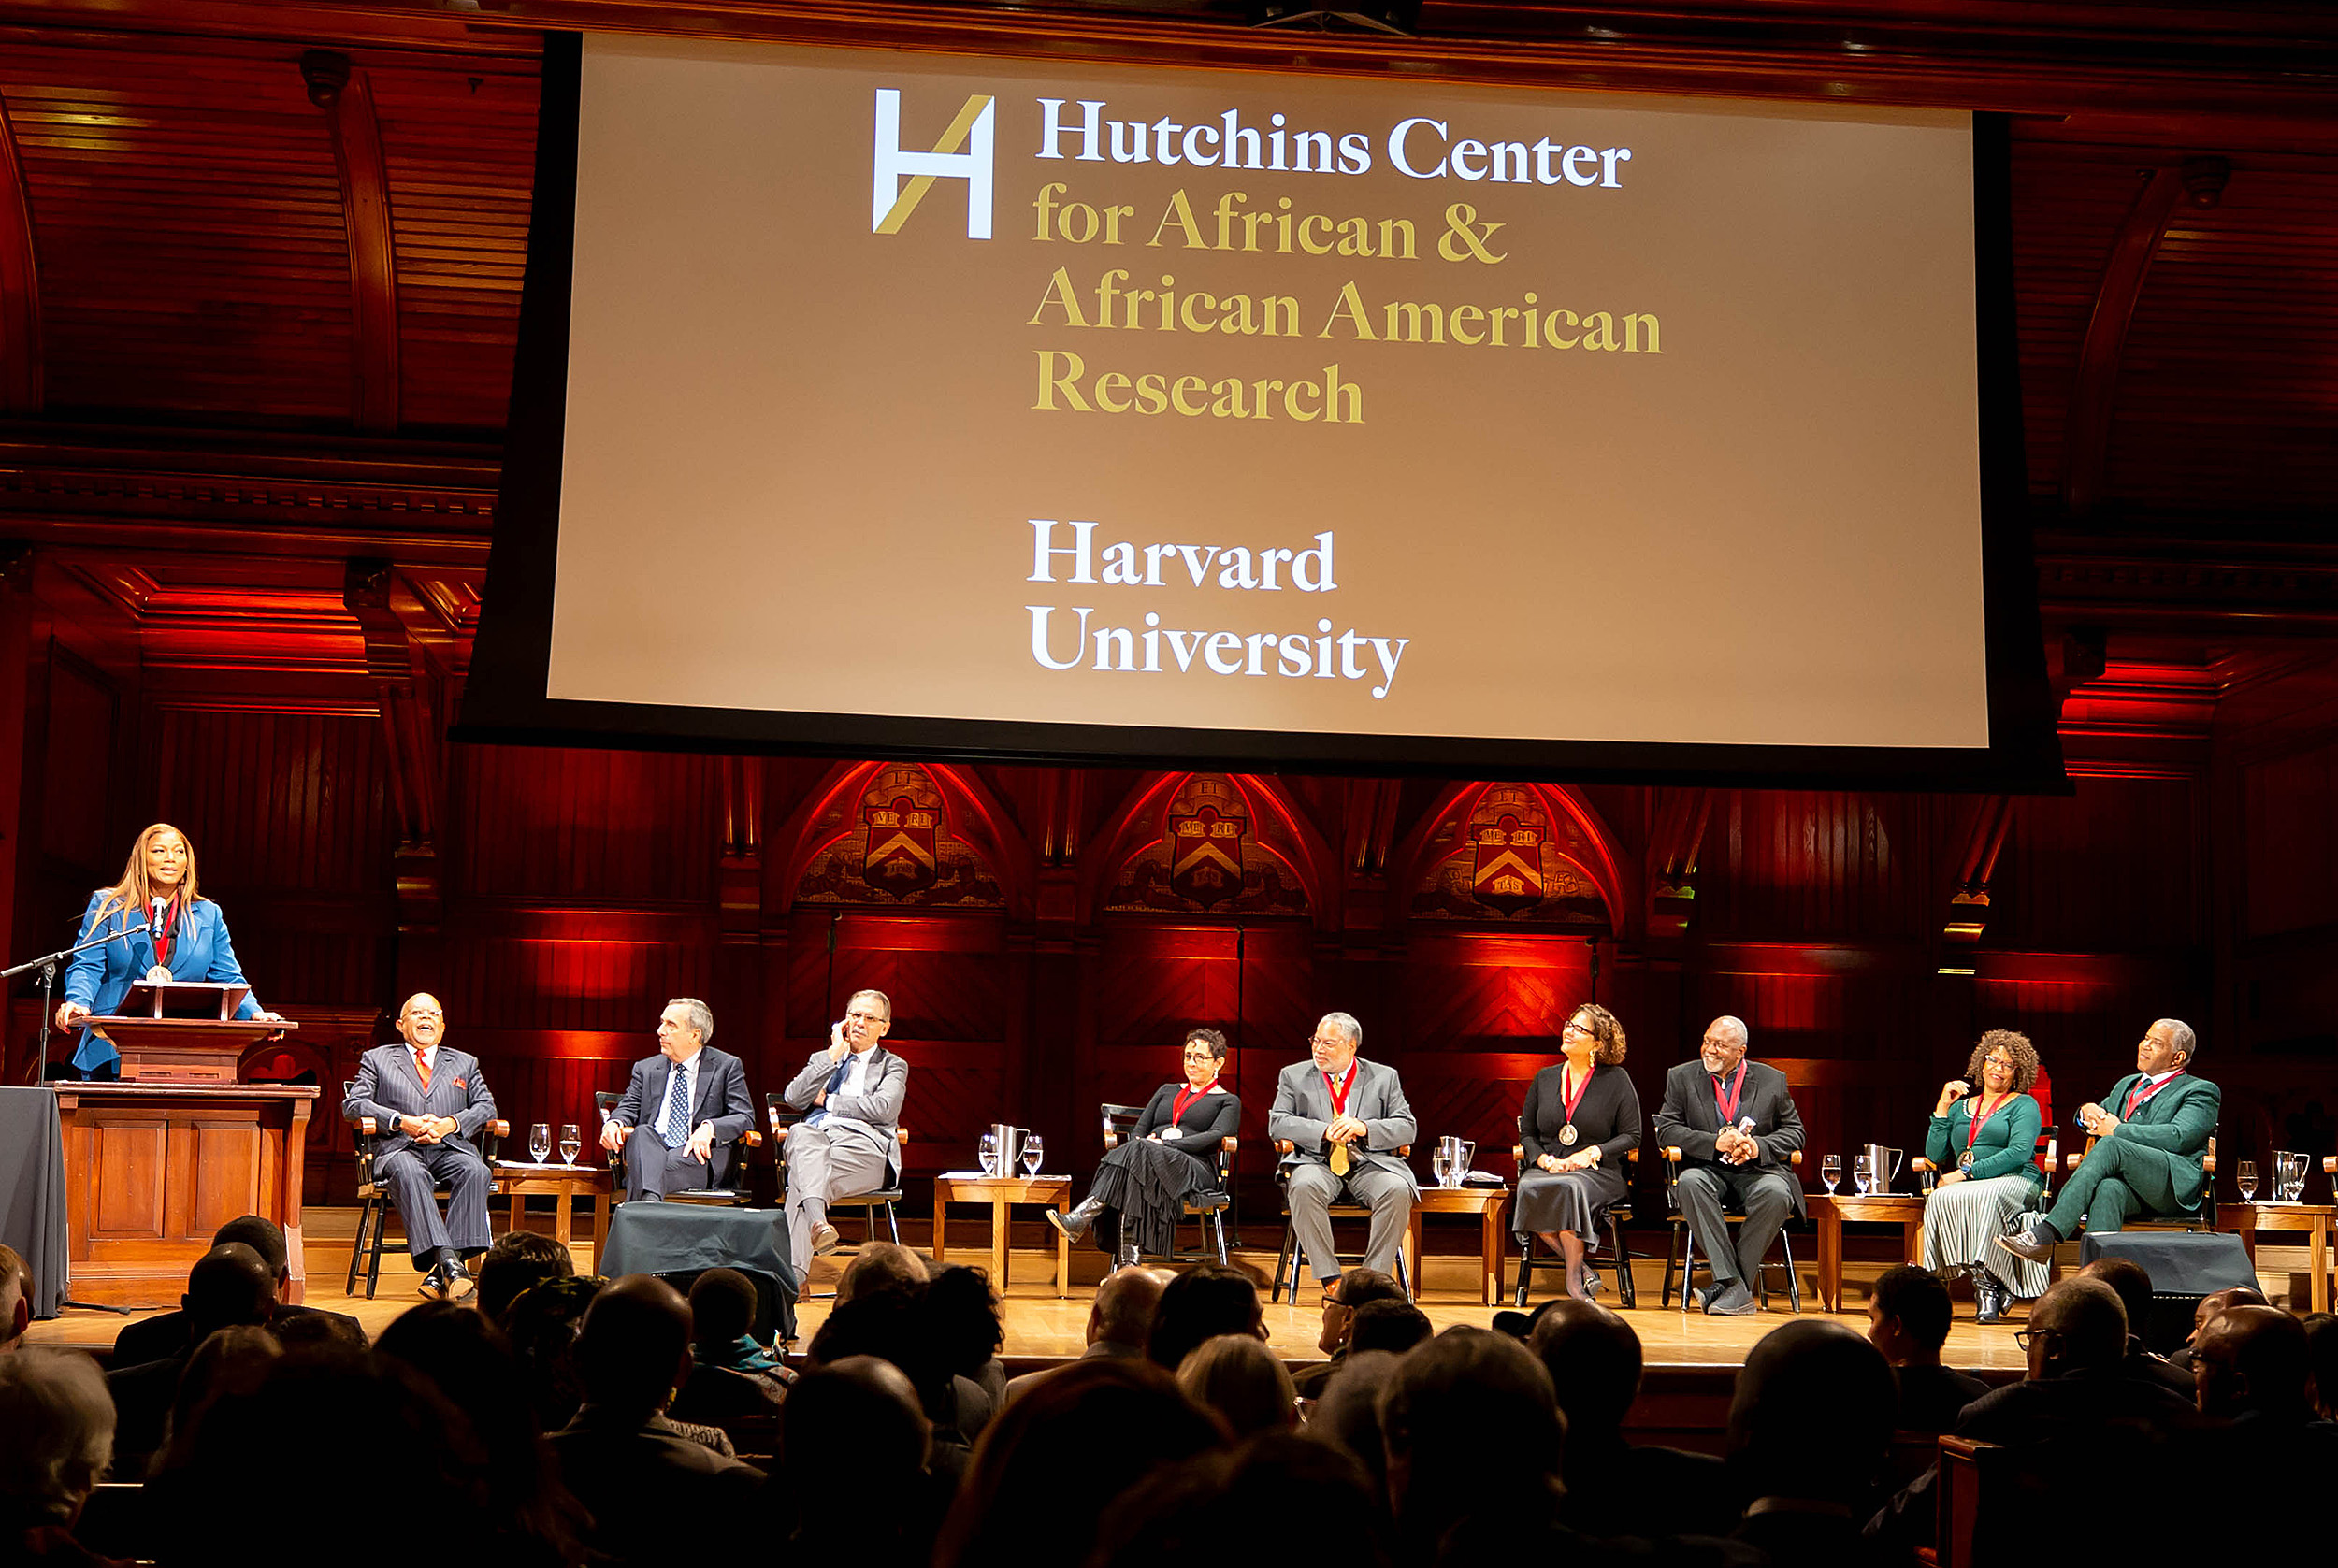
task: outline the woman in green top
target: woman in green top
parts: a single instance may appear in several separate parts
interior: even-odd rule
[[[1941,1172],[1939,1187],[1927,1201],[1924,1213],[1923,1264],[1935,1272],[1964,1271],[1972,1276],[1981,1323],[2002,1322],[2009,1296],[2033,1300],[2047,1288],[2047,1270],[1994,1245],[1995,1239],[2016,1230],[2019,1217],[2033,1208],[2044,1178],[2035,1160],[2042,1114],[2028,1091],[2039,1078],[2039,1057],[2030,1041],[2019,1032],[2000,1029],[1984,1032],[1974,1048],[1966,1076],[1945,1084],[1928,1127],[1925,1154]]]

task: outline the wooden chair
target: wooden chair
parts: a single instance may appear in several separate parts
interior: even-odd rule
[[[2042,1152],[2041,1168],[2042,1178],[2039,1193],[2033,1201],[2033,1211],[2042,1214],[2050,1207],[2052,1187],[2057,1154],[2058,1138],[2045,1135],[2042,1139]],[[1916,1157],[1910,1159],[1911,1168],[1918,1172],[1938,1172],[1941,1168],[1926,1158]],[[2049,1262],[2049,1279],[2054,1273]]]
[[[1942,1568],[1977,1568],[1974,1547],[1986,1494],[2005,1454],[1999,1446],[1946,1435],[1938,1440],[1937,1523],[1935,1560]]]
[[[1182,1214],[1197,1221],[1197,1243],[1193,1252],[1182,1252],[1173,1244],[1169,1257],[1172,1261],[1213,1256],[1220,1266],[1230,1262],[1223,1217],[1232,1201],[1233,1177],[1238,1148],[1238,1137],[1227,1136],[1217,1154],[1217,1188],[1188,1197]],[[1107,1154],[1132,1134],[1145,1109],[1140,1106],[1101,1102],[1103,1142]]]
[[[388,1220],[396,1214],[396,1205],[385,1181],[376,1174],[377,1144],[381,1135],[374,1117],[363,1116],[353,1127],[359,1213],[343,1295],[354,1295],[361,1263],[365,1265],[367,1300],[375,1299]],[[492,1193],[499,1187],[492,1181],[501,1140],[509,1136],[510,1121],[497,1117],[483,1125],[479,1149],[490,1171]],[[450,1187],[442,1182],[433,1185],[434,1199],[442,1202],[452,1194]],[[343,1081],[343,1104],[354,1098],[355,1081]]]
[[[1276,1147],[1279,1158],[1274,1180],[1284,1192],[1281,1207],[1286,1222],[1277,1262],[1270,1301],[1279,1302],[1287,1284],[1294,1304],[1297,1299],[1302,1256],[1291,1216],[1287,1187],[1291,1172],[1299,1160],[1293,1144],[1286,1140],[1276,1140]],[[1353,1203],[1332,1203],[1326,1212],[1331,1218],[1371,1218],[1370,1209]],[[1409,1297],[1415,1294],[1403,1246],[1398,1247],[1396,1277]],[[1394,1151],[1400,1158],[1408,1158],[1412,1145],[1405,1144]],[[1362,1254],[1336,1254],[1342,1261],[1353,1257],[1360,1261]]]
[[[754,1201],[749,1150],[760,1147],[764,1140],[762,1132],[751,1126],[743,1131],[734,1148],[729,1185],[718,1187],[683,1189],[664,1195],[663,1201],[707,1206],[751,1206]],[[626,1185],[623,1161],[623,1142],[640,1130],[638,1127],[625,1129],[619,1149],[609,1152],[608,1161],[616,1201],[622,1202]],[[602,1124],[608,1123],[610,1112],[622,1100],[623,1095],[611,1091],[596,1091],[594,1098]]]
[[[827,1205],[830,1211],[857,1208],[863,1211],[867,1241],[876,1240],[874,1226],[878,1211],[882,1209],[890,1241],[900,1244],[897,1205],[904,1200],[903,1188],[898,1180],[893,1184],[872,1191],[831,1199]],[[779,1179],[780,1201],[784,1207],[786,1197],[785,1142],[791,1129],[801,1122],[807,1114],[788,1106],[783,1093],[770,1092],[764,1098]],[[906,1126],[896,1126],[896,1171],[905,1167],[905,1147],[910,1135]],[[830,1299],[834,1291],[814,1293],[805,1289],[799,1300]]]
[[[2217,1167],[2217,1133],[2212,1131],[2202,1157],[2204,1176],[2200,1211],[2192,1216],[2147,1216],[2129,1218],[2122,1223],[2125,1230],[2195,1232],[2215,1232],[2218,1229],[2215,1179]],[[2069,1156],[2065,1169],[2074,1173],[2099,1140],[2089,1134],[2082,1151]]]
[[[1638,1148],[1627,1150],[1626,1197],[1609,1208],[1607,1214],[1607,1229],[1617,1278],[1619,1305],[1625,1310],[1637,1309],[1636,1290],[1631,1270],[1631,1257],[1623,1238],[1622,1224],[1633,1218],[1629,1192],[1638,1158]],[[1546,1257],[1537,1259],[1535,1254],[1536,1237],[1520,1231],[1518,1238],[1521,1249],[1514,1304],[1521,1311],[1526,1307],[1533,1271],[1538,1267],[1546,1269],[1561,1266],[1563,1259]],[[1522,1142],[1513,1145],[1512,1154],[1521,1185],[1528,1170],[1524,1163],[1522,1117],[1520,1121]]]
[[[1688,1309],[1693,1275],[1698,1265],[1688,1230],[1687,1216],[1681,1209],[1677,1194],[1677,1180],[1684,1155],[1681,1146],[1664,1146],[1666,1194],[1671,1233],[1659,1304],[1670,1306],[1677,1275],[1682,1312]],[[1791,1251],[1790,1221],[1778,1231],[1777,1241],[1782,1256],[1781,1261],[1763,1260],[1754,1284],[1760,1304],[1766,1310],[1768,1303],[1768,1271],[1779,1267],[1784,1268],[1790,1306],[1797,1314],[1800,1310],[1798,1278]],[[1801,1150],[1789,1151],[1789,1168],[1797,1171],[1803,1162]],[[1725,1225],[1741,1226],[1743,1216],[1725,1213]]]

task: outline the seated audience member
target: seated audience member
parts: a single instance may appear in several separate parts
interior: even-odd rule
[[[1337,1448],[1362,1467],[1370,1480],[1373,1495],[1386,1507],[1386,1451],[1379,1412],[1380,1399],[1401,1362],[1401,1357],[1391,1352],[1353,1350],[1326,1386],[1303,1430],[1306,1436]]]
[[[669,1286],[648,1275],[632,1275],[611,1283],[587,1308],[574,1349],[585,1398],[573,1421],[551,1437],[562,1478],[592,1515],[591,1546],[622,1561],[668,1563],[672,1558],[678,1527],[687,1520],[696,1551],[719,1558],[750,1539],[760,1504],[762,1471],[719,1456],[678,1431],[662,1413],[670,1395],[690,1376],[690,1320],[686,1302]]]
[[[2188,1407],[2166,1388],[2124,1375],[2128,1331],[2125,1309],[2116,1292],[2100,1279],[2071,1277],[2052,1287],[2031,1310],[2027,1335],[2028,1374],[2024,1381],[1992,1390],[1967,1406],[1955,1430],[1958,1436],[2012,1446],[2083,1439],[2113,1425],[2154,1427],[2183,1423]]]
[[[1755,1345],[1738,1378],[1728,1420],[1725,1461],[1747,1503],[1733,1538],[1760,1549],[1775,1563],[1803,1565],[1911,1563],[1911,1554],[1894,1545],[1864,1538],[1861,1526],[1879,1503],[1878,1487],[1886,1475],[1898,1391],[1883,1353],[1840,1323],[1803,1319],[1781,1327]]]
[[[355,1318],[290,1302],[291,1279],[287,1244],[281,1228],[262,1216],[246,1214],[221,1226],[210,1240],[213,1248],[236,1242],[253,1248],[276,1279],[276,1300],[267,1325],[281,1342],[292,1320],[305,1316],[332,1319],[359,1344],[366,1342],[363,1330]],[[116,1337],[111,1364],[120,1368],[174,1357],[189,1348],[185,1313],[181,1310],[162,1313],[126,1324]]]
[[[2193,1377],[2187,1369],[2180,1369],[2147,1349],[2141,1332],[2150,1311],[2153,1295],[2149,1273],[2132,1259],[2107,1255],[2080,1269],[2079,1277],[2099,1279],[2118,1293],[2129,1326],[2123,1366],[2126,1375],[2159,1385],[2184,1400],[2194,1396]]]
[[[1348,1351],[1354,1313],[1370,1302],[1385,1300],[1409,1302],[1409,1297],[1393,1276],[1375,1268],[1360,1267],[1349,1269],[1324,1287],[1319,1346],[1330,1359],[1307,1366],[1293,1376],[1300,1397],[1315,1399],[1336,1373]]]
[[[1118,1269],[1100,1284],[1087,1319],[1084,1349],[1079,1359],[1143,1359],[1165,1281],[1160,1273],[1141,1267]],[[1012,1402],[1061,1368],[1047,1368],[1011,1378],[1005,1388],[1005,1401]]]
[[[1263,1342],[1246,1333],[1212,1337],[1186,1357],[1176,1374],[1179,1388],[1195,1403],[1219,1415],[1237,1441],[1266,1431],[1296,1424],[1297,1398],[1284,1363]]]
[[[959,1429],[971,1442],[1004,1401],[1005,1375],[997,1355],[1004,1338],[1000,1301],[984,1270],[962,1266],[937,1266],[929,1281],[923,1305],[926,1335],[945,1369],[955,1378],[981,1391],[979,1409],[972,1402],[960,1401]]]
[[[870,1356],[891,1363],[908,1377],[933,1429],[932,1470],[954,1486],[971,1457],[973,1437],[991,1417],[990,1398],[976,1382],[952,1370],[954,1342],[961,1362],[969,1332],[963,1287],[947,1287],[940,1302],[928,1300],[931,1287],[922,1259],[904,1248],[891,1247],[873,1261],[859,1258],[847,1270],[837,1303],[810,1340],[806,1359],[814,1365],[828,1365],[850,1357]],[[947,1332],[937,1326],[946,1320],[957,1324]],[[953,1302],[949,1290],[960,1289],[960,1299]]]
[[[1174,1373],[1191,1350],[1209,1338],[1227,1333],[1247,1333],[1262,1340],[1267,1338],[1258,1289],[1250,1275],[1234,1268],[1205,1263],[1181,1273],[1164,1287],[1147,1344],[1147,1356],[1156,1365]]]
[[[493,1239],[486,1208],[492,1175],[477,1144],[482,1130],[498,1114],[478,1057],[444,1045],[445,1019],[438,999],[421,992],[406,1000],[396,1026],[405,1043],[379,1045],[364,1053],[342,1115],[353,1126],[371,1117],[377,1129],[373,1170],[379,1182],[388,1187],[403,1225],[413,1263],[425,1273],[419,1287],[426,1297],[462,1299],[475,1287],[464,1260],[486,1250]],[[450,1187],[443,1216],[434,1192],[440,1181]]]
[[[188,1337],[177,1353],[159,1360],[109,1370],[106,1380],[117,1410],[113,1475],[118,1480],[143,1477],[149,1460],[161,1447],[181,1373],[196,1346],[213,1331],[230,1327],[266,1325],[275,1305],[276,1278],[258,1254],[244,1244],[233,1243],[212,1248],[192,1267],[182,1303]]]
[[[1364,1469],[1339,1449],[1279,1429],[1261,1434],[1227,1453],[1209,1453],[1158,1472],[1124,1494],[1106,1518],[1104,1535],[1088,1560],[1092,1568],[1188,1568],[1191,1563],[1224,1560],[1231,1543],[1287,1540],[1295,1521],[1320,1522],[1335,1535],[1332,1549],[1342,1568],[1390,1568],[1395,1560],[1385,1503]]]
[[[1348,1348],[1350,1353],[1376,1350],[1403,1354],[1433,1337],[1435,1330],[1424,1313],[1407,1300],[1383,1300],[1366,1302],[1356,1310],[1350,1321]]]
[[[1638,1336],[1621,1315],[1595,1303],[1562,1297],[1537,1314],[1524,1342],[1551,1376],[1566,1424],[1563,1522],[1590,1536],[1725,1535],[1737,1523],[1738,1507],[1718,1458],[1654,1445],[1627,1445],[1622,1428],[1638,1394],[1644,1354]]]
[[[2325,1418],[2338,1419],[2338,1315],[2316,1313],[2308,1316],[2303,1322],[2308,1343],[2309,1363],[2314,1382],[2318,1408]]]
[[[2118,1082],[2102,1103],[2081,1106],[2077,1118],[2094,1139],[2093,1146],[2064,1185],[2050,1212],[2016,1234],[1998,1238],[1997,1245],[2038,1264],[2049,1261],[2055,1244],[2076,1236],[2083,1228],[2100,1233],[2117,1232],[2130,1215],[2185,1216],[2198,1213],[2207,1179],[2203,1160],[2216,1124],[2222,1091],[2190,1071],[2200,1050],[2194,1031],[2179,1019],[2155,1020],[2137,1047],[2137,1072]]]
[[[95,1363],[78,1352],[24,1346],[0,1358],[0,1561],[104,1564],[110,1561],[90,1557],[73,1541],[71,1533],[85,1503],[105,1473],[113,1446],[114,1409]]]
[[[2309,1561],[2329,1556],[2328,1516],[2318,1507],[2284,1505],[2321,1496],[2338,1462],[2338,1425],[2323,1418],[2316,1404],[2307,1330],[2286,1311],[2268,1306],[2238,1305],[2218,1316],[2204,1331],[2196,1348],[2199,1406],[2203,1415],[2230,1423],[2201,1445],[2209,1455],[2203,1473],[2246,1478],[2249,1490],[2270,1505],[2250,1511],[2245,1522],[2250,1556],[2274,1561]],[[2213,1545],[2220,1532],[2202,1531]]]
[[[35,1289],[30,1271],[17,1251],[0,1244],[0,1353],[19,1346],[32,1319],[35,1299]]]
[[[1159,1465],[1192,1457],[1222,1444],[1224,1428],[1216,1417],[1193,1405],[1161,1367],[1133,1360],[1099,1359],[1067,1366],[1015,1402],[986,1431],[944,1525],[932,1560],[935,1568],[983,1568],[1004,1563],[1065,1564],[1082,1561],[1096,1538],[1101,1519],[1122,1492]]]
[[[1359,1058],[1361,1025],[1351,1014],[1333,1012],[1320,1019],[1310,1042],[1310,1060],[1285,1068],[1279,1074],[1267,1125],[1270,1138],[1292,1145],[1285,1195],[1292,1230],[1317,1281],[1327,1287],[1341,1273],[1327,1210],[1343,1199],[1372,1212],[1364,1263],[1384,1273],[1393,1273],[1418,1194],[1417,1177],[1398,1150],[1413,1143],[1418,1126],[1394,1068]]]
[[[2262,1306],[2270,1304],[2260,1291],[2247,1287],[2234,1287],[2210,1293],[2197,1303],[2192,1326],[2184,1345],[2170,1356],[2169,1361],[2188,1379],[2194,1374],[2197,1345],[2210,1325],[2226,1311],[2240,1305]]]
[[[932,1431],[913,1387],[898,1367],[871,1357],[848,1357],[803,1374],[781,1412],[780,1494],[792,1513],[779,1527],[787,1543],[787,1561],[850,1562],[857,1568],[925,1568],[948,1495],[929,1469]],[[838,1496],[839,1463],[849,1466],[850,1494]],[[855,1506],[852,1497],[885,1500],[882,1507]]]
[[[502,1328],[512,1303],[524,1291],[549,1279],[571,1277],[575,1273],[573,1259],[567,1245],[547,1235],[526,1230],[512,1230],[497,1240],[481,1259],[476,1272],[477,1287],[475,1305],[488,1319]]]
[[[540,1430],[548,1433],[562,1429],[572,1419],[584,1397],[573,1353],[579,1326],[590,1303],[607,1282],[593,1276],[570,1276],[547,1280],[519,1294],[506,1310],[503,1325],[519,1363]]]
[[[485,1455],[488,1497],[502,1518],[501,1532],[511,1539],[486,1556],[505,1562],[527,1543],[535,1543],[548,1561],[577,1561],[587,1525],[585,1510],[562,1483],[551,1449],[536,1421],[524,1372],[504,1332],[484,1315],[467,1304],[442,1301],[426,1303],[401,1315],[384,1329],[376,1345],[381,1356],[409,1366],[466,1417]]]
[[[1548,1373],[1517,1339],[1486,1330],[1456,1327],[1402,1359],[1381,1399],[1389,1490],[1401,1562],[1425,1564],[1582,1561],[1598,1549],[1559,1522],[1565,1429]]]
[[[844,1270],[838,1284],[835,1303],[838,1307],[866,1296],[888,1290],[915,1295],[921,1293],[931,1273],[920,1255],[894,1242],[875,1242],[861,1245]]]
[[[283,1346],[268,1328],[238,1325],[210,1333],[188,1355],[180,1376],[153,1468],[160,1471],[184,1461],[186,1444],[197,1412],[213,1397],[238,1398],[247,1396],[257,1386],[270,1365],[284,1354]]]
[[[1893,1369],[1898,1391],[1896,1425],[1899,1431],[1930,1433],[1951,1431],[1965,1406],[1988,1391],[1985,1383],[1943,1365],[1940,1355],[1951,1324],[1952,1303],[1946,1285],[1929,1270],[1903,1264],[1886,1271],[1876,1282],[1869,1296],[1869,1339]]]
[[[669,1413],[674,1419],[720,1425],[738,1417],[772,1414],[785,1397],[793,1374],[786,1372],[781,1362],[751,1335],[759,1298],[754,1281],[734,1269],[705,1270],[692,1284],[688,1295],[692,1322],[693,1375],[673,1399]]]

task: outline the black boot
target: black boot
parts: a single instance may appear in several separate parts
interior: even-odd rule
[[[1104,1212],[1105,1204],[1092,1194],[1077,1204],[1067,1214],[1053,1210],[1046,1211],[1046,1217],[1057,1230],[1075,1242],[1084,1241],[1099,1216]]]
[[[2010,1295],[2007,1287],[1984,1272],[1975,1272],[1975,1287],[1978,1323],[1994,1326],[2004,1321]]]

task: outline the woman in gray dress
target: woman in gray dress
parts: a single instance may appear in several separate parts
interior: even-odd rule
[[[1626,1194],[1625,1155],[1638,1145],[1642,1117],[1636,1089],[1622,1067],[1627,1047],[1624,1029],[1611,1012],[1596,1004],[1583,1004],[1572,1012],[1561,1032],[1562,1063],[1541,1070],[1530,1084],[1521,1118],[1523,1161],[1513,1224],[1523,1250],[1537,1240],[1565,1259],[1568,1294],[1588,1301],[1601,1287],[1585,1257],[1596,1249],[1599,1225],[1607,1210]]]

